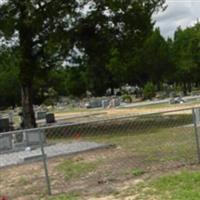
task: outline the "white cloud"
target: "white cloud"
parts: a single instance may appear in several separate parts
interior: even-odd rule
[[[200,0],[166,0],[166,4],[168,5],[167,9],[163,12],[158,13],[153,17],[156,21],[156,26],[160,27],[161,31],[162,34],[166,37],[172,37],[177,27],[180,26],[183,28],[194,25],[194,23],[198,20],[196,19],[200,19]]]

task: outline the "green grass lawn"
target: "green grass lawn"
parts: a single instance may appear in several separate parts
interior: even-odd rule
[[[57,166],[57,170],[61,172],[66,180],[72,179],[75,178],[79,178],[83,175],[85,175],[95,170],[97,165],[97,162],[87,162],[89,163],[79,161],[67,160]]]
[[[102,123],[89,124],[58,129],[52,130],[52,134],[48,133],[51,142],[56,141],[64,142],[71,141],[76,138],[77,134],[81,140],[86,141],[96,142],[106,144],[113,144],[122,148],[132,154],[136,156],[144,157],[143,160],[148,162],[155,161],[163,162],[172,160],[193,162],[196,161],[196,149],[194,129],[193,127],[185,127],[185,125],[192,123],[192,119],[191,115],[175,115],[169,116],[159,115],[146,117],[146,118],[142,116],[137,118],[122,120],[107,121]],[[58,135],[57,132],[62,133],[59,139]],[[67,134],[70,134],[69,138]]]
[[[200,198],[200,172],[188,171],[180,171],[182,172],[175,173],[171,175],[166,175],[156,178],[153,180],[151,180],[146,183],[141,183],[137,185],[133,188],[128,189],[127,191],[123,191],[123,195],[119,194],[116,198],[118,199],[122,199],[126,196],[135,196],[134,200],[145,200],[149,199],[162,200],[199,200]]]
[[[155,120],[147,120],[143,118],[141,124],[133,122],[134,126],[128,125],[124,126],[119,125],[117,129],[110,129],[106,127],[100,129],[94,128],[91,135],[82,136],[81,139],[85,141],[95,141],[99,143],[115,144],[117,148],[120,147],[123,152],[127,152],[127,154],[137,158],[140,163],[139,167],[130,168],[129,173],[134,178],[141,179],[149,173],[148,167],[153,166],[153,168],[158,165],[166,167],[168,172],[174,168],[170,169],[170,163],[182,163],[184,164],[195,163],[197,160],[196,148],[194,131],[194,127],[186,127],[182,126],[191,122],[187,116],[179,115],[181,116],[173,116],[163,120],[161,116],[158,120],[159,126]],[[155,175],[152,179],[138,185],[125,191],[119,192],[119,194],[112,194],[116,200],[120,200],[130,195],[134,196],[134,200],[145,200],[149,199],[162,200],[162,199],[169,200],[195,200],[200,199],[200,172],[193,172],[188,170],[177,173],[173,173],[172,175],[163,176],[161,171],[159,176]],[[96,170],[98,166],[98,162],[87,163],[80,161],[65,161],[59,165],[57,169],[63,174],[66,180],[78,178]],[[62,195],[54,198],[51,200],[77,200],[81,199],[81,195],[67,194],[69,195]],[[124,160],[125,164],[131,161],[129,160]],[[88,131],[92,131],[89,128]],[[128,171],[124,171],[125,174]]]
[[[80,198],[77,194],[71,193],[72,194],[68,193],[70,194],[64,194],[53,197],[50,197],[49,200],[80,200]]]
[[[132,187],[125,190],[120,191],[118,194],[110,194],[113,195],[113,200],[119,200],[127,198],[127,199],[140,200],[151,200],[149,199],[158,200],[199,200],[200,198],[200,172],[194,171],[179,171],[181,172],[176,172],[170,175],[161,175],[161,176],[148,181],[140,183]],[[65,194],[49,198],[49,200],[81,200],[81,197],[79,195],[71,193],[72,194]]]
[[[193,128],[188,128],[177,127],[173,128],[150,128],[146,130],[138,130],[137,134],[132,134],[132,132],[127,133],[123,135],[124,134],[113,134],[96,137],[92,137],[84,138],[83,139],[99,142],[99,143],[114,144],[117,146],[119,146],[130,153],[138,157],[142,157],[144,163],[155,162],[177,161],[190,162],[195,162],[197,158],[196,154],[196,150],[195,137]]]

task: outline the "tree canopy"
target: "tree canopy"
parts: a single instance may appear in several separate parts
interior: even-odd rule
[[[154,24],[152,16],[157,10],[163,9],[164,0],[127,0],[123,1],[119,0],[102,1],[92,0],[33,0],[5,0],[0,6],[0,36],[6,38],[7,40],[12,39],[14,44],[15,50],[13,54],[17,55],[18,61],[16,65],[18,69],[17,75],[19,83],[21,86],[21,104],[23,109],[24,127],[27,128],[36,126],[32,104],[33,104],[32,93],[47,87],[52,84],[59,93],[73,94],[79,96],[87,90],[89,90],[95,95],[103,95],[108,87],[112,88],[127,83],[133,84],[137,83],[145,85],[149,78],[141,69],[146,69],[141,67],[144,63],[142,62],[143,48],[150,45],[153,38],[148,42],[148,38],[152,37]],[[156,48],[166,48],[163,40],[158,38],[164,45],[158,44]],[[60,81],[60,85],[53,84],[56,80]],[[164,67],[160,62],[156,61],[158,65]],[[142,79],[146,76],[145,82]],[[165,57],[165,55],[161,55],[161,58]],[[149,66],[153,66],[152,62]],[[49,82],[49,85],[44,84]],[[62,92],[60,87],[63,87]]]

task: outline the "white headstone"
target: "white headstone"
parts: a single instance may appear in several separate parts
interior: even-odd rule
[[[8,114],[9,122],[12,123],[13,123],[14,119],[13,121],[14,116],[12,111],[11,110]]]

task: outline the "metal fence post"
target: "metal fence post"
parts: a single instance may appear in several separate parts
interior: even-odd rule
[[[45,173],[45,177],[47,186],[48,195],[52,195],[51,189],[50,180],[48,172],[47,157],[44,150],[43,139],[44,135],[42,134],[45,134],[41,131],[39,131],[40,139],[41,150],[43,161],[44,169]]]
[[[198,119],[195,112],[195,108],[192,109],[193,119],[195,134],[195,136],[197,149],[198,163],[200,163],[200,152],[199,137],[197,123],[197,119]]]

